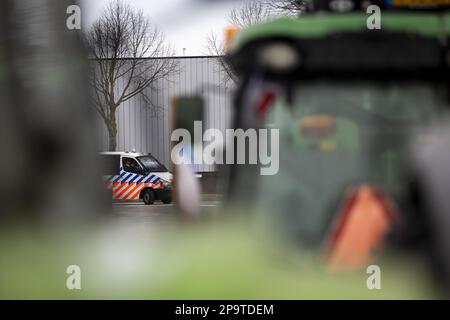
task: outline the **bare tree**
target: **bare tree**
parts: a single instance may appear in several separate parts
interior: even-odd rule
[[[312,5],[312,0],[276,0],[272,1],[265,1],[266,5],[276,12],[281,13],[279,14],[294,15],[300,15],[307,11],[310,5]]]
[[[207,45],[208,53],[213,56],[218,56],[219,69],[218,71],[223,73],[222,81],[225,86],[231,81],[233,83],[237,83],[238,78],[231,67],[225,59],[226,48],[225,47],[225,43],[219,39],[219,38],[215,33],[211,33],[207,39]]]
[[[175,60],[170,58],[158,59],[150,59],[157,57],[166,57],[173,56],[172,51],[165,43],[165,39],[162,33],[144,16],[143,12],[134,9],[120,0],[116,0],[108,5],[103,14],[93,25],[86,35],[86,40],[94,61],[91,62],[92,71],[90,81],[92,88],[93,101],[95,109],[104,121],[109,134],[109,151],[115,151],[117,146],[117,131],[116,110],[124,102],[139,94],[144,94],[144,90],[156,81],[166,77],[177,70],[177,64]]]
[[[234,26],[240,28],[244,28],[258,23],[265,20],[269,19],[271,13],[268,5],[261,1],[253,0],[251,1],[247,1],[244,5],[240,7],[236,7],[231,10],[229,14],[228,21]]]
[[[231,25],[241,29],[258,23],[269,19],[271,15],[270,7],[262,1],[252,0],[253,1],[248,1],[242,6],[233,8],[230,12],[228,17],[228,21]],[[221,71],[224,72],[223,82],[226,84],[231,81],[236,84],[237,78],[232,69],[227,63],[224,58],[226,51],[225,43],[215,33],[211,33],[207,39],[207,50],[210,55],[218,56]]]

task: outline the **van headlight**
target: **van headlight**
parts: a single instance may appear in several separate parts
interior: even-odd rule
[[[160,179],[161,184],[165,187],[163,188],[170,188],[172,187],[172,183],[166,180],[162,179]]]

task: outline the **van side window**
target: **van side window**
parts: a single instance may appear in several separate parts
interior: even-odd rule
[[[123,157],[122,160],[123,170],[127,172],[138,174],[142,174],[143,172],[142,168],[141,167],[135,159]]]

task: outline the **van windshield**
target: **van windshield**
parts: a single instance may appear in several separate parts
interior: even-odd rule
[[[150,172],[166,172],[168,171],[166,167],[162,164],[155,158],[151,156],[147,155],[148,156],[142,156],[137,158],[145,168],[147,170]]]

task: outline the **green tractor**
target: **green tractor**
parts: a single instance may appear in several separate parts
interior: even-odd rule
[[[231,201],[269,219],[271,228],[277,229],[288,241],[322,251],[331,270],[344,270],[367,266],[387,239],[403,244],[419,237],[427,225],[421,217],[430,217],[430,211],[419,208],[416,195],[425,200],[426,192],[414,192],[418,174],[415,151],[427,147],[436,137],[435,126],[449,111],[449,54],[450,14],[441,5],[446,1],[428,1],[426,9],[414,1],[316,1],[315,12],[307,12],[299,17],[283,18],[252,26],[239,32],[232,41],[227,59],[240,79],[235,102],[234,128],[279,130],[279,169],[277,174],[262,176],[257,165],[234,165],[229,172],[228,194]],[[450,181],[443,188],[450,189]],[[445,168],[450,171],[450,161]],[[450,232],[450,223],[445,226]]]

